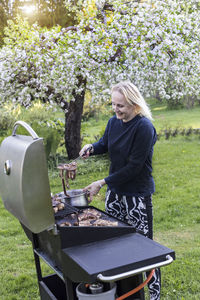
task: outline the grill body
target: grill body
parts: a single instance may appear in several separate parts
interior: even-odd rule
[[[131,285],[130,289],[142,281],[142,272],[156,267],[168,264],[166,257],[170,255],[171,259],[175,259],[175,255],[174,251],[145,237],[133,227],[114,218],[92,206],[92,208],[99,211],[103,216],[109,220],[118,222],[118,226],[109,226],[99,227],[87,226],[79,227],[75,226],[65,227],[61,227],[62,214],[54,214],[51,201],[48,173],[44,148],[42,139],[24,122],[18,121],[15,125],[12,135],[3,141],[0,147],[0,192],[6,209],[18,219],[32,244],[41,299],[75,300],[77,299],[75,291],[76,287],[79,283],[85,283],[104,282],[105,289],[113,282],[117,282],[131,277]],[[48,276],[43,277],[40,264],[40,258],[50,266],[54,273]],[[31,136],[16,135],[16,130],[18,126],[22,126],[29,132]],[[144,292],[140,291],[129,299],[144,299]],[[84,208],[77,208],[71,207],[72,211],[77,211]]]
[[[126,272],[158,263],[161,263],[166,260],[166,256],[169,255],[175,259],[175,255],[174,251],[147,238],[135,231],[135,229],[129,225],[118,228],[91,228],[87,227],[79,228],[65,228],[59,227],[56,235],[53,230],[46,230],[40,233],[35,234],[22,225],[28,238],[32,241],[41,299],[54,299],[70,300],[77,299],[76,292],[76,288],[79,283],[84,283],[91,284],[95,282],[101,282],[98,277],[101,273],[104,277],[122,274]],[[142,273],[138,273],[134,277],[128,276],[115,281],[121,285],[121,281],[130,290],[142,282]],[[43,277],[40,266],[40,259],[46,262],[54,272],[54,275]],[[141,290],[130,298],[144,300],[144,291]],[[61,293],[61,299],[60,296],[53,297]],[[122,294],[126,291],[122,288]],[[50,296],[52,292],[54,296]],[[49,298],[46,298],[46,293]]]
[[[42,138],[34,138],[30,136],[18,135],[14,135],[7,137],[2,143],[0,147],[0,193],[6,209],[10,212],[33,232],[38,233],[53,226],[54,222],[54,217],[51,205],[50,189],[48,175],[45,152]]]

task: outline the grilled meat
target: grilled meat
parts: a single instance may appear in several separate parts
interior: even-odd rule
[[[93,226],[118,226],[118,222],[116,221],[111,221],[100,219],[96,220],[93,224]]]

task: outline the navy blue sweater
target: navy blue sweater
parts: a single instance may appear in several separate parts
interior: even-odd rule
[[[110,168],[109,176],[104,179],[110,190],[120,195],[144,196],[148,196],[155,191],[155,186],[152,174],[152,166],[153,146],[156,141],[156,131],[151,122],[146,118],[138,115],[131,120],[127,122],[117,119],[115,115],[109,120],[103,136],[99,141],[93,144],[94,150],[94,155],[98,154],[109,153],[111,163]]]

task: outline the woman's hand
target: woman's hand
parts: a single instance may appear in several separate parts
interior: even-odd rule
[[[86,158],[88,158],[91,152],[92,153],[94,151],[93,146],[92,144],[86,144],[81,150],[79,153],[80,156],[85,159]]]
[[[89,193],[89,199],[90,197],[89,201],[90,203],[93,199],[93,196],[97,195],[103,185],[105,185],[105,180],[103,179],[101,180],[99,180],[92,183],[83,189],[83,191],[88,191]]]

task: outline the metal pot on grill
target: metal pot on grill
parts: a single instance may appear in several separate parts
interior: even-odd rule
[[[75,189],[73,190],[67,190],[67,196],[65,198],[65,202],[73,206],[88,206],[88,196],[87,192],[85,192],[81,189]]]

